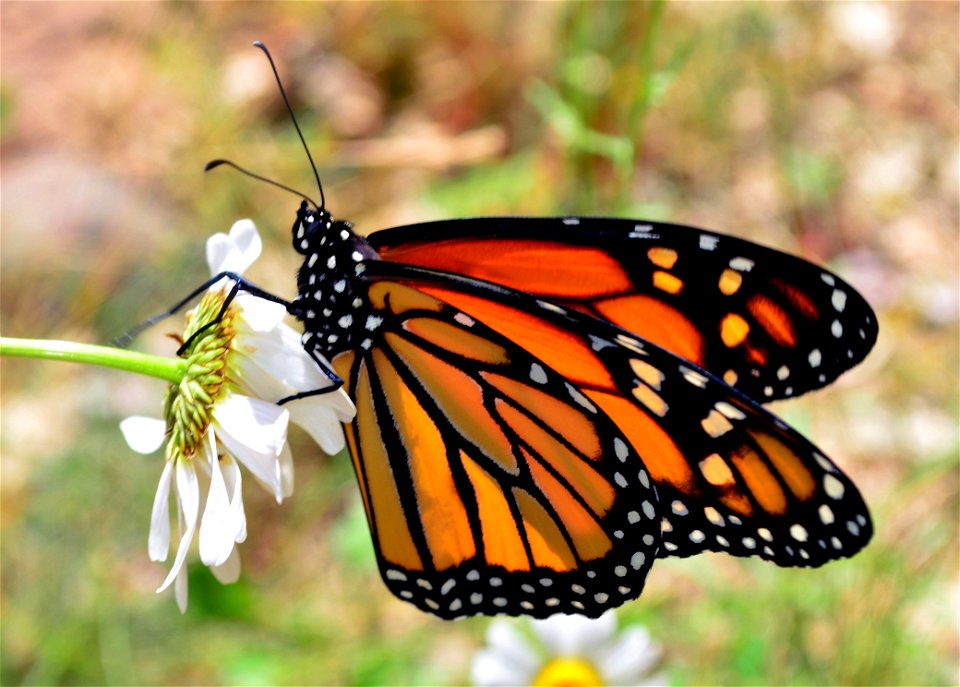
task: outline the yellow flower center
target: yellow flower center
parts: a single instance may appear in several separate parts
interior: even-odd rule
[[[562,657],[551,660],[547,663],[533,681],[533,687],[600,687],[603,683],[600,674],[591,663],[581,658],[567,657]]]
[[[236,309],[228,308],[218,323],[216,319],[224,303],[225,295],[223,291],[207,292],[194,312],[189,315],[183,338],[191,344],[181,355],[187,360],[187,369],[179,384],[171,385],[166,398],[164,414],[170,436],[166,449],[166,459],[171,460],[180,458],[191,459],[196,454],[212,420],[213,407],[223,388],[226,376],[227,355],[232,348],[235,332],[232,325]],[[204,328],[210,322],[217,323]]]

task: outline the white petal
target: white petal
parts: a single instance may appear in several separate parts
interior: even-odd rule
[[[289,411],[273,404],[236,394],[228,394],[216,404],[213,414],[219,440],[227,450],[273,492],[278,501],[282,500],[281,474],[278,458],[285,442],[289,416]]]
[[[207,260],[212,275],[225,271],[241,273],[251,266],[261,253],[262,247],[262,242],[252,221],[246,219],[236,222],[232,227],[228,236],[221,233],[214,234],[207,242]]]
[[[236,543],[242,543],[246,538],[246,521],[242,495],[242,473],[237,462],[228,454],[221,459],[221,466],[228,493],[230,497],[230,502],[237,525],[237,531],[235,537]]]
[[[171,481],[174,465],[173,461],[165,461],[164,469],[161,474],[151,513],[151,522],[148,541],[148,553],[151,561],[166,561],[170,545],[170,527],[169,498]]]
[[[266,333],[271,331],[283,324],[283,320],[287,313],[286,308],[281,304],[267,300],[251,294],[240,293],[233,302],[239,308],[239,316],[235,321],[240,332],[248,329],[252,332]]]
[[[334,410],[324,402],[324,396],[318,396],[295,400],[286,405],[289,410],[291,421],[305,429],[324,452],[330,455],[336,455],[345,447],[344,431],[340,420]]]
[[[294,487],[294,469],[293,456],[288,444],[285,444],[278,459],[280,469],[281,491],[283,498],[287,498],[293,495]]]
[[[175,598],[181,614],[185,613],[188,605],[188,579],[186,566],[184,566],[178,571],[175,582],[174,588]]]
[[[607,684],[635,684],[653,668],[660,658],[661,652],[659,648],[651,639],[648,632],[643,627],[634,627],[624,632],[619,639],[605,650],[598,658],[598,666]]]
[[[556,656],[588,656],[599,647],[612,640],[616,632],[616,617],[611,610],[596,619],[592,619],[577,615],[558,614],[542,620],[532,621],[534,631],[548,649]]]
[[[238,325],[237,339],[238,345],[234,355],[237,360],[241,379],[248,379],[248,383],[266,385],[262,388],[256,387],[258,397],[273,400],[273,394],[283,397],[299,391],[331,386],[330,380],[304,350],[297,334],[285,324],[268,332],[243,331]]]
[[[176,466],[176,483],[178,502],[181,508],[185,522],[185,530],[181,537],[174,563],[167,577],[156,592],[162,592],[171,584],[183,568],[184,562],[195,532],[199,507],[199,489],[196,472],[192,462],[184,460],[178,460]]]
[[[230,229],[229,235],[235,246],[246,262],[240,271],[244,270],[254,263],[260,255],[262,250],[262,243],[253,220],[247,219],[243,219],[235,222]]]
[[[486,638],[488,646],[487,650],[497,657],[504,664],[519,672],[533,674],[539,664],[539,659],[535,651],[521,634],[514,627],[510,622],[498,619],[491,622],[487,629]]]
[[[636,682],[636,687],[669,687],[670,683],[669,676],[664,672],[659,672],[648,676]]]
[[[235,546],[229,557],[221,566],[211,567],[210,570],[218,580],[223,584],[231,584],[237,581],[239,577],[241,568],[239,554]]]
[[[139,416],[132,416],[120,421],[120,429],[130,448],[136,452],[143,454],[149,454],[155,452],[163,443],[167,426],[163,420]]]
[[[199,529],[199,549],[201,561],[207,566],[219,566],[224,564],[233,549],[239,526],[222,473],[220,463],[214,450],[213,455],[209,455],[211,449],[206,449],[203,459],[208,460],[211,468],[211,482]],[[212,438],[212,432],[207,435]]]
[[[485,649],[478,652],[471,661],[470,675],[471,683],[479,687],[510,687],[518,685],[530,685],[535,675],[535,665],[532,669],[525,666],[519,666],[507,660],[496,651]]]

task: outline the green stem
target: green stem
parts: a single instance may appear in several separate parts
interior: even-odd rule
[[[183,378],[186,367],[186,361],[176,358],[171,358],[146,354],[110,347],[90,345],[64,341],[23,339],[0,337],[0,356],[12,356],[64,361],[90,364],[133,372],[162,379],[174,383],[179,383]]]

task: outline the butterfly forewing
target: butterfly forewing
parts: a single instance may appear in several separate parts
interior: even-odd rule
[[[346,433],[384,580],[393,593],[427,611],[448,619],[477,613],[546,616],[560,611],[595,616],[638,595],[660,544],[660,520],[656,492],[641,460],[625,436],[599,407],[552,367],[466,313],[416,288],[369,271],[365,274],[366,338],[333,360],[357,406],[357,416]]]
[[[853,483],[813,445],[770,413],[695,365],[610,325],[546,301],[476,280],[386,263],[371,264],[372,274],[394,279],[434,297],[501,334],[526,355],[533,355],[540,367],[553,369],[616,425],[636,451],[658,491],[664,546],[659,555],[689,556],[706,550],[722,551],[741,556],[758,556],[784,566],[815,566],[856,553],[868,542],[873,531],[867,509]]]
[[[763,401],[794,396],[825,385],[862,360],[875,342],[877,328],[874,314],[862,297],[839,277],[804,260],[742,240],[684,226],[602,218],[485,218],[430,223],[375,232],[368,240],[385,260],[410,264],[491,281],[605,319],[704,368],[751,397]]]

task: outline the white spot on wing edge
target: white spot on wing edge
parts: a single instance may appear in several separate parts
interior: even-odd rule
[[[834,289],[831,298],[832,304],[836,311],[841,312],[844,310],[847,299],[847,294],[843,291],[839,289]]]
[[[548,381],[548,377],[543,367],[535,362],[531,364],[530,371],[530,376],[531,380],[538,384],[544,384]]]
[[[457,312],[454,316],[454,320],[466,327],[473,327],[476,321],[466,314],[462,312]]]
[[[699,245],[702,250],[715,250],[719,241],[719,237],[702,233],[699,238]]]
[[[628,447],[624,441],[618,437],[614,437],[614,450],[617,457],[621,462],[625,462],[629,454],[629,450]]]
[[[685,366],[679,365],[679,370],[686,381],[693,385],[701,388],[705,388],[709,379],[702,374]]]
[[[568,382],[564,382],[569,394],[574,401],[592,413],[597,413],[597,410],[593,403],[583,394],[578,389]]]
[[[628,235],[628,238],[649,238],[653,229],[653,226],[649,224],[636,224],[633,229]]]

